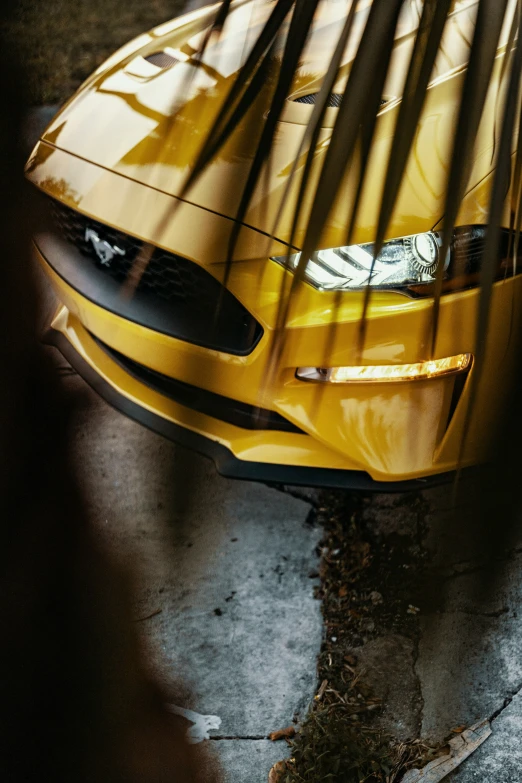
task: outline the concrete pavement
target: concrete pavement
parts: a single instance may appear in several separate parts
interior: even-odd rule
[[[451,777],[447,779],[449,783],[491,783],[518,783],[522,778],[522,751],[520,740],[522,733],[522,698],[519,693],[513,700],[493,722],[493,735]]]
[[[211,731],[210,752],[220,759],[226,782],[265,783],[272,763],[287,755],[286,744],[266,741],[269,732],[286,727],[305,712],[315,690],[315,666],[322,635],[320,604],[313,597],[313,582],[307,574],[318,566],[315,551],[321,532],[307,523],[309,504],[261,485],[229,481],[218,476],[210,462],[188,453],[119,414],[88,390],[77,375],[65,375],[63,381],[80,402],[74,448],[93,521],[121,561],[134,570],[137,581],[136,621],[152,653],[151,658],[172,703],[222,720],[218,731]]]
[[[449,779],[464,783],[483,781],[490,783],[519,783],[522,779],[520,740],[522,724],[521,690],[522,684],[522,527],[515,528],[502,555],[492,563],[487,550],[494,537],[502,534],[503,519],[488,520],[493,536],[480,533],[478,512],[471,501],[476,490],[472,481],[464,484],[460,501],[454,514],[449,510],[450,492],[441,490],[424,493],[432,508],[425,520],[425,544],[432,553],[431,566],[438,570],[438,594],[429,598],[421,614],[421,632],[416,668],[423,699],[422,736],[441,739],[455,726],[472,724],[485,718],[492,719],[493,735]]]
[[[376,614],[376,636],[355,650],[359,669],[375,694],[383,699],[382,726],[400,739],[409,740],[416,738],[438,742],[448,737],[454,728],[467,727],[489,718],[494,733],[476,752],[445,780],[461,783],[522,783],[520,743],[522,678],[522,527],[516,525],[507,537],[506,520],[493,514],[481,527],[481,513],[476,501],[478,487],[474,479],[463,481],[453,510],[451,485],[423,492],[416,502],[412,496],[374,496],[363,509],[366,529],[373,536],[373,552],[388,550],[401,553],[394,569],[387,574],[383,586],[373,586],[382,592],[384,605],[392,608],[383,626]],[[412,604],[416,625],[408,627],[392,607],[399,594],[399,607]],[[410,581],[401,568],[416,569],[416,577]]]

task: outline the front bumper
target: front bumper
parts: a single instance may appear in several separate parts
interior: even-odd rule
[[[69,327],[69,337],[63,332],[51,327],[46,333],[45,342],[57,348],[76,371],[106,402],[125,415],[161,435],[212,460],[219,474],[228,478],[263,482],[267,484],[314,487],[326,489],[340,489],[363,492],[402,492],[417,491],[448,482],[454,478],[455,473],[437,474],[429,477],[395,482],[391,481],[380,482],[373,480],[369,474],[363,471],[311,467],[304,465],[299,466],[242,460],[235,457],[231,450],[217,441],[181,425],[136,401],[130,396],[122,392],[117,383],[118,363],[114,361],[112,382],[110,380],[110,358],[105,369],[109,375],[101,374],[91,362],[95,358],[88,353],[88,337],[84,334],[84,348],[76,350]],[[61,308],[54,322],[58,328],[69,315]],[[145,386],[142,390],[142,397],[147,396],[149,390]],[[94,348],[97,342],[93,340],[90,347]]]
[[[454,447],[452,460],[443,463],[440,457],[459,421],[466,394],[466,386],[456,405],[452,397],[453,378],[389,385],[325,388],[297,381],[288,371],[282,374],[281,398],[273,398],[269,410],[284,424],[268,428],[247,425],[221,413],[181,402],[129,369],[129,365],[118,360],[116,351],[146,369],[152,367],[157,373],[173,365],[193,370],[170,374],[191,381],[198,379],[225,399],[249,398],[249,379],[253,373],[256,385],[255,356],[236,358],[231,367],[238,379],[233,395],[232,384],[222,382],[231,358],[159,334],[107,311],[87,299],[70,287],[35,251],[64,306],[56,313],[47,340],[56,346],[78,372],[99,394],[120,411],[162,435],[211,458],[223,476],[267,482],[368,491],[410,491],[449,480],[457,466],[458,448]],[[338,411],[348,410],[354,426],[352,448],[345,448],[346,436],[338,437],[333,448],[313,434],[320,429],[325,407],[327,424],[335,420],[334,404]],[[415,461],[427,451],[414,445],[423,434],[434,443],[439,435],[439,447],[428,452],[429,462]],[[411,453],[406,462],[400,459],[405,438],[411,445]],[[392,470],[375,470],[375,460],[387,459]],[[353,459],[365,444],[368,460]],[[202,354],[206,355],[208,371],[201,374]],[[361,410],[357,423],[350,408],[355,405]],[[262,343],[256,351],[263,352]]]

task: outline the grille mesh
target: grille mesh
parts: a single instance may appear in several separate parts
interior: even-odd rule
[[[145,60],[159,68],[164,69],[170,68],[179,62],[179,60],[165,52],[162,51],[151,54],[144,58]]]
[[[226,352],[246,355],[255,347],[263,331],[260,325],[236,297],[204,268],[184,257],[156,248],[141,277],[132,298],[141,309],[141,322],[166,333],[194,343]],[[86,266],[81,268],[81,274],[93,282],[97,297],[105,296],[103,283],[108,277],[120,284],[126,280],[143,245],[140,240],[90,218],[51,198],[52,233],[73,246],[85,258]],[[101,305],[113,310],[121,304],[113,299]],[[123,299],[116,288],[116,299]]]
[[[127,277],[138,254],[143,245],[141,241],[89,218],[53,200],[52,207],[54,218],[62,236],[73,244],[99,268],[119,282],[123,282]],[[145,291],[171,302],[183,302],[200,311],[205,311],[216,305],[216,288],[221,289],[219,282],[203,268],[187,259],[164,251],[158,248],[154,252],[141,278],[138,290]],[[88,229],[97,233],[101,240],[122,251],[124,255],[116,253],[108,265],[102,264],[97,254],[92,240],[85,237]]]

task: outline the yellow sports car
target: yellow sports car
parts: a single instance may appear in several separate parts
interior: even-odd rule
[[[87,81],[47,128],[28,161],[27,173],[48,206],[47,224],[34,238],[35,253],[61,302],[48,337],[98,392],[121,411],[168,437],[211,457],[222,475],[272,482],[365,489],[413,489],[482,458],[513,359],[512,318],[520,302],[520,279],[509,255],[510,198],[506,199],[497,281],[494,286],[484,372],[464,453],[460,454],[473,365],[478,280],[484,237],[509,26],[503,31],[478,140],[473,152],[471,175],[448,256],[441,259],[441,224],[453,131],[475,23],[476,0],[456,0],[449,18],[386,242],[370,274],[383,178],[407,67],[419,20],[416,2],[403,5],[352,244],[345,247],[347,206],[356,186],[356,172],[349,171],[316,251],[292,299],[276,368],[271,365],[282,285],[293,279],[306,226],[304,217],[289,248],[295,202],[295,185],[287,186],[325,71],[345,18],[346,3],[324,1],[316,18],[282,116],[268,166],[262,174],[240,230],[229,271],[226,262],[229,239],[267,105],[263,93],[188,193],[179,198],[206,134],[273,4],[256,0],[235,0],[221,35],[210,37],[201,59],[197,52],[217,9],[198,10],[144,34],[111,57]],[[326,111],[313,165],[321,165],[357,43],[356,34],[348,47]],[[434,274],[440,263],[445,268],[438,334],[434,354],[429,352]],[[359,352],[357,336],[366,285],[372,289],[363,352]],[[371,2],[359,2],[356,25],[363,26]]]

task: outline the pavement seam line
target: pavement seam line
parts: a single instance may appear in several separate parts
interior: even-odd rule
[[[489,718],[490,723],[493,723],[502,713],[506,708],[510,706],[515,697],[521,693],[522,689],[522,682],[519,687],[510,693],[510,695],[504,699],[503,705],[493,713]]]
[[[311,505],[314,509],[318,509],[320,505],[319,501],[296,488],[291,488],[286,485],[275,484],[271,483],[266,483],[266,487],[290,496],[307,503]]]
[[[267,740],[270,738],[266,735],[236,735],[232,736],[224,735],[212,735],[208,738],[213,741],[234,740],[249,740],[256,741]]]

